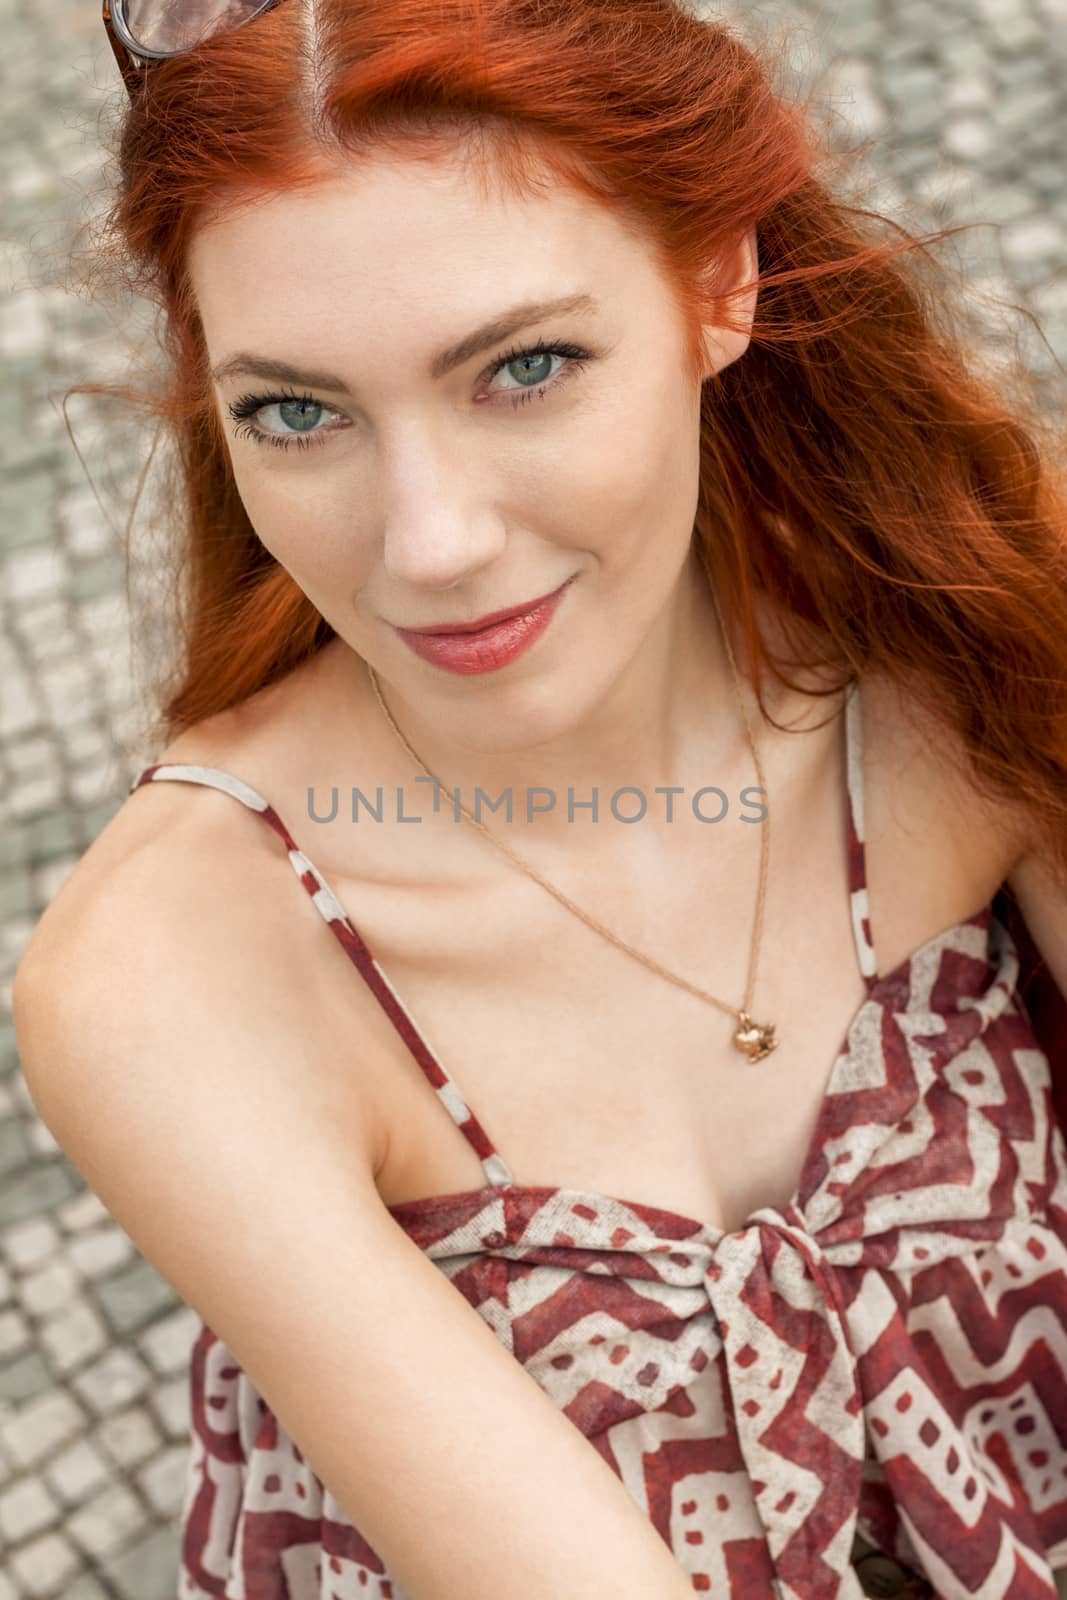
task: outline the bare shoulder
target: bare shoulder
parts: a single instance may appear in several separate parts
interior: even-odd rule
[[[1005,795],[994,795],[978,780],[965,740],[938,708],[933,691],[885,672],[864,672],[860,687],[864,787],[869,825],[882,836],[883,853],[893,860],[895,843],[903,844],[921,832],[934,860],[950,846],[979,880],[1000,883],[1033,846],[1034,825],[1028,813]],[[763,638],[790,664],[794,682],[824,692],[829,682],[825,672],[815,672],[809,677],[793,663],[780,617],[766,604],[757,607]],[[805,716],[824,717],[827,713],[821,699],[809,703],[803,693],[795,697]]]
[[[203,906],[217,899],[237,923],[264,880],[248,866],[266,853],[256,830],[247,826],[247,812],[233,800],[208,787],[169,782],[147,785],[129,794],[63,882],[34,929],[18,970],[38,970],[82,952],[71,976],[86,966],[150,933],[172,944],[174,956],[184,949],[192,959],[200,943],[191,934],[203,915]],[[243,891],[237,896],[218,892],[226,887]]]
[[[959,849],[971,851],[976,864],[985,863],[992,882],[1001,883],[1032,846],[1033,826],[1028,812],[1005,796],[993,795],[978,781],[963,737],[925,697],[882,674],[868,674],[861,683],[865,792],[881,809],[883,823],[912,835],[922,828],[933,841],[953,841]]]
[[[60,1102],[89,1093],[95,1076],[136,1067],[146,1093],[165,1095],[194,1075],[218,1084],[220,1108],[231,1100],[233,1112],[267,1094],[287,1095],[298,1083],[304,1099],[331,1100],[349,1132],[353,1152],[364,1151],[368,1171],[375,1176],[386,1156],[385,1123],[373,1088],[374,1072],[360,1070],[360,1016],[346,956],[297,880],[278,836],[238,800],[209,786],[170,781],[147,784],[131,793],[60,888],[35,929],[16,973],[14,1002],[19,1055],[32,1096],[45,1120],[63,1115]],[[368,1058],[378,1049],[373,1016],[365,1032]],[[328,1044],[339,1036],[348,1042],[344,1061]],[[67,1048],[75,1036],[85,1041],[80,1049]]]
[[[35,928],[20,965],[20,970],[41,969],[76,945],[89,952],[85,934],[89,923],[107,937],[107,949],[117,948],[129,931],[150,926],[193,958],[199,942],[187,935],[211,907],[211,927],[237,936],[245,919],[258,926],[258,912],[276,877],[270,865],[286,864],[276,837],[250,817],[247,806],[213,786],[185,781],[149,782],[128,795],[65,880]],[[180,733],[151,760],[153,766],[184,765],[215,768],[256,786],[256,779],[273,766],[284,772],[292,728],[296,725],[295,678]]]

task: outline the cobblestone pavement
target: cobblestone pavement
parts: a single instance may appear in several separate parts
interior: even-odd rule
[[[130,780],[155,753],[141,742],[141,703],[154,652],[131,649],[121,543],[122,519],[147,445],[133,421],[102,402],[75,399],[68,415],[96,493],[66,433],[58,397],[69,383],[117,378],[148,324],[141,308],[76,297],[68,291],[70,243],[107,193],[97,121],[116,107],[117,78],[94,0],[0,0],[9,73],[0,144],[4,221],[0,451],[6,468],[0,546],[0,802],[0,1369],[0,1598],[174,1600],[182,1482],[188,1447],[187,1362],[196,1321],[87,1189],[37,1117],[19,1072],[9,1008],[12,973],[35,922],[83,851],[122,803]],[[836,0],[824,10],[758,11],[759,17],[795,26],[795,74],[826,89],[839,139],[876,138],[866,167],[878,180],[872,202],[919,227],[977,223],[952,246],[974,292],[985,295],[990,350],[1015,340],[1044,385],[1067,348],[1067,0]],[[152,641],[153,560],[138,544],[131,589]],[[1053,351],[1007,306],[1014,302],[1033,311]]]

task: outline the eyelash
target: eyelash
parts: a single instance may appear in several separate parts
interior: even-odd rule
[[[326,440],[335,429],[320,429],[308,434],[275,434],[256,426],[253,420],[256,413],[270,405],[290,402],[301,403],[317,407],[321,405],[311,394],[300,394],[289,390],[270,394],[248,394],[228,405],[228,413],[238,426],[234,429],[236,437],[246,437],[257,443],[265,443],[286,450],[294,446],[303,449]],[[545,355],[558,355],[568,358],[568,365],[537,387],[513,392],[510,399],[514,410],[537,397],[543,398],[569,377],[578,374],[592,357],[589,352],[578,345],[564,342],[552,344],[539,340],[535,345],[513,350],[497,359],[487,372],[490,381],[504,368],[524,358]],[[333,409],[322,404],[323,411]]]

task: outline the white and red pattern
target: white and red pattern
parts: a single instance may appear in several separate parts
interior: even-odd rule
[[[260,814],[279,836],[308,895],[396,1026],[486,1171],[484,1188],[391,1206],[392,1215],[608,1462],[691,1575],[694,1591],[739,1600],[857,1600],[863,1592],[852,1558],[855,1533],[926,1578],[913,1591],[952,1600],[1056,1600],[1052,1567],[1067,1567],[1067,1148],[1052,1111],[1049,1067],[1017,992],[1018,950],[991,905],[940,933],[879,978],[867,906],[858,692],[846,709],[850,888],[857,955],[868,989],[837,1056],[796,1195],[786,1210],[761,1209],[731,1235],[670,1211],[595,1193],[518,1185],[338,901],[268,802],[232,774],[199,766],[149,766],[130,788],[163,778],[214,785]],[[185,1503],[179,1600],[351,1600],[372,1595],[410,1600],[276,1421],[231,1352],[203,1325],[191,1357],[192,1447]]]

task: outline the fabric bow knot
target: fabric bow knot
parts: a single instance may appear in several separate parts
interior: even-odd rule
[[[756,1504],[778,1580],[799,1600],[862,1600],[863,1591],[850,1562],[867,1440],[858,1378],[834,1275],[795,1206],[783,1212],[768,1207],[754,1213],[741,1231],[723,1236],[707,1269],[708,1293],[719,1327],[741,1451],[753,1484]],[[783,1484],[782,1462],[789,1463],[789,1487]]]

